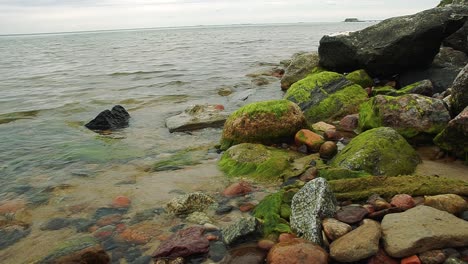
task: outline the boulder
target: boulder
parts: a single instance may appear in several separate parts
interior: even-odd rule
[[[352,114],[357,112],[360,103],[364,102],[367,98],[367,93],[362,87],[346,79],[343,75],[333,72],[324,71],[310,75],[292,85],[286,93],[284,98],[298,104],[300,108],[304,113],[305,117],[309,123],[314,123],[320,121],[325,121],[342,117],[348,114]]]
[[[267,263],[272,264],[301,263],[328,264],[328,253],[323,249],[319,246],[315,244],[302,239],[295,239],[289,242],[281,242],[275,245],[269,252],[267,258]]]
[[[152,255],[153,259],[164,258],[170,258],[185,257],[198,254],[205,254],[209,252],[209,243],[208,239],[204,235],[204,228],[199,226],[194,226],[179,231],[171,236],[170,238],[162,242],[156,250]]]
[[[298,165],[294,160],[300,160],[299,158],[304,157],[300,153],[287,150],[273,148],[258,144],[244,143],[232,147],[223,153],[218,164],[221,170],[229,176],[247,176],[252,179],[260,181],[274,182],[286,178],[293,176],[297,176],[302,173],[312,158],[304,158],[306,159],[302,164]]]
[[[128,122],[130,117],[129,113],[120,105],[116,105],[110,110],[106,110],[100,113],[92,120],[85,125],[88,129],[95,130],[112,130],[117,129],[124,128],[128,126],[129,122]]]
[[[420,159],[417,153],[405,139],[393,129],[388,127],[382,127],[369,130],[357,136],[339,153],[335,157],[331,162],[330,166],[340,167],[352,170],[361,171],[365,171],[373,175],[380,175],[393,176],[409,174],[413,173]]]
[[[329,182],[332,189],[338,200],[349,200],[358,201],[365,200],[372,195],[377,193],[386,198],[392,198],[395,194],[405,193],[413,196],[434,195],[451,193],[464,196],[468,196],[468,183],[464,181],[435,176],[418,176],[392,177],[366,177],[351,179],[334,180]]]
[[[400,258],[409,256],[434,249],[440,249],[452,247],[460,247],[468,245],[468,222],[458,218],[449,213],[426,206],[418,206],[402,213],[386,215],[381,223],[383,235],[383,244],[387,253],[391,256]]]
[[[451,108],[453,115],[457,115],[465,109],[468,105],[468,64],[466,64],[466,65],[460,72],[452,85],[451,104]]]
[[[177,115],[167,118],[165,123],[170,132],[176,132],[191,131],[211,127],[222,127],[228,116],[228,114],[223,111],[224,107],[221,105],[196,105],[188,108],[183,112]]]
[[[227,245],[231,245],[233,243],[237,240],[243,238],[243,237],[255,234],[257,230],[257,221],[255,217],[250,217],[244,218],[244,217],[239,219],[234,223],[226,228],[222,229],[222,233],[224,240]]]
[[[373,76],[380,77],[388,77],[412,69],[428,67],[437,53],[444,38],[452,34],[462,27],[465,22],[468,11],[468,6],[448,6],[439,8],[434,8],[413,15],[391,18],[359,31],[345,34],[325,36],[320,40],[319,53],[321,66],[327,69],[340,72],[348,72],[358,69],[364,69]]]
[[[287,90],[291,85],[300,80],[304,78],[311,73],[314,68],[318,66],[319,58],[316,52],[310,53],[305,53],[295,56],[289,65],[286,69],[284,74],[281,80],[281,86],[282,90]]]
[[[210,196],[200,192],[195,192],[193,193],[185,194],[172,199],[167,205],[168,211],[176,215],[187,215],[194,212],[199,211],[204,211],[207,207],[216,201]]]
[[[468,105],[462,112],[449,122],[448,126],[440,133],[434,138],[434,143],[439,146],[443,150],[451,152],[462,159],[467,157],[468,151],[468,140],[465,139],[468,137]]]
[[[448,47],[442,47],[434,59],[430,67],[425,69],[411,70],[403,73],[398,76],[398,82],[402,87],[407,86],[425,79],[430,80],[433,86],[433,93],[441,93],[445,91],[450,87],[460,71],[468,62],[468,56],[464,53]]]
[[[445,38],[443,42],[444,46],[453,48],[453,49],[461,51],[465,53],[466,54],[468,54],[468,22],[465,22],[464,26],[454,33],[446,38]]]
[[[242,107],[230,115],[224,126],[221,142],[221,150],[227,150],[230,146],[242,143],[261,143],[266,144],[279,143],[292,140],[296,132],[305,126],[305,118],[299,107],[295,104],[286,100],[273,100],[248,104]]]
[[[379,251],[379,242],[381,235],[381,228],[379,223],[375,221],[367,219],[361,226],[334,241],[330,245],[330,257],[340,262],[353,262],[365,259],[374,255]]]
[[[347,224],[337,220],[333,218],[325,218],[322,222],[323,230],[328,239],[332,241],[337,239],[348,233],[352,230],[351,226]]]
[[[429,196],[425,196],[424,204],[431,207],[435,208],[439,210],[448,212],[452,214],[458,214],[468,209],[468,202],[462,197],[458,195],[454,194],[443,194],[441,195]]]
[[[380,95],[374,97],[367,102],[362,104],[359,113],[359,127],[364,130],[380,127],[390,127],[394,129],[399,133],[406,138],[412,138],[421,134],[438,134],[445,128],[450,120],[450,115],[442,100],[415,94],[409,94],[396,97]]]
[[[337,202],[334,195],[325,179],[321,178],[317,178],[305,184],[294,196],[292,200],[291,209],[292,211],[290,219],[291,228],[299,236],[319,245],[323,245],[322,228],[322,219],[328,217],[333,217],[336,211]]]

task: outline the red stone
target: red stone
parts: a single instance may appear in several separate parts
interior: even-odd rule
[[[335,130],[328,130],[324,132],[324,137],[326,140],[335,141],[339,141],[342,137],[343,139],[343,135],[339,132]]]
[[[400,264],[421,264],[421,262],[419,258],[417,257],[419,256],[414,255],[409,257],[408,257],[401,260]]]
[[[322,143],[323,143],[323,138],[319,135],[307,129],[303,129],[296,133],[295,138],[295,145],[300,146],[304,144],[306,145],[309,151],[314,152],[318,152]]]
[[[13,200],[9,200],[1,203],[0,206],[0,214],[13,213],[14,213],[26,207],[26,202],[23,200],[19,199],[15,199]]]
[[[348,224],[352,224],[356,223],[360,221],[368,214],[368,210],[360,206],[345,206],[336,212],[335,218],[340,221]]]
[[[294,240],[296,238],[298,238],[293,234],[287,233],[284,233],[280,234],[280,235],[278,239],[279,242],[290,242]]]
[[[245,204],[241,204],[243,205],[239,206],[239,210],[242,212],[248,212],[255,208],[255,205],[251,203],[247,203]]]
[[[239,196],[247,194],[251,192],[252,192],[253,188],[252,187],[249,183],[244,181],[239,181],[241,182],[235,183],[229,186],[223,191],[223,195],[229,197],[235,196]]]
[[[115,208],[128,208],[130,206],[131,202],[131,201],[128,197],[122,196],[118,196],[113,200],[112,205]]]
[[[267,263],[272,264],[301,263],[328,264],[328,253],[318,245],[312,243],[302,239],[294,239],[293,241],[287,242],[281,242],[275,245],[269,252],[267,258]]]
[[[380,249],[377,254],[372,257],[368,260],[367,264],[399,264],[399,261],[396,260],[387,255],[387,253],[382,249]]]
[[[359,115],[357,114],[351,114],[353,115],[348,115],[341,119],[340,123],[339,123],[342,130],[347,131],[353,131],[358,128]]]
[[[204,227],[194,226],[179,231],[175,234],[171,236],[168,240],[162,242],[158,248],[153,254],[153,258],[159,258],[166,257],[170,258],[185,257],[196,254],[204,254],[208,253],[209,249],[209,240],[203,235],[204,231]]]
[[[122,216],[118,214],[113,214],[115,215],[111,215],[105,216],[100,219],[96,222],[96,226],[97,225],[101,227],[111,225],[118,223],[122,220]]]
[[[205,237],[210,241],[217,241],[219,239],[218,236],[217,236],[210,234]]]
[[[407,210],[411,208],[415,207],[415,202],[411,195],[405,194],[398,194],[393,197],[391,201],[391,205]]]
[[[225,109],[223,105],[217,104],[219,105],[215,105],[214,108],[217,110],[223,111]]]

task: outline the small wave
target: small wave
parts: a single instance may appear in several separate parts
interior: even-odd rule
[[[162,73],[166,71],[136,71],[134,72],[115,72],[107,75],[112,76],[121,76],[138,75],[149,74]]]

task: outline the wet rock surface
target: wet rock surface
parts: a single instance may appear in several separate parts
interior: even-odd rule
[[[170,258],[185,257],[197,254],[205,254],[209,252],[209,242],[207,238],[203,235],[205,231],[203,227],[194,226],[179,231],[161,244],[158,248],[152,255],[153,258],[156,259],[164,257]]]
[[[102,112],[91,121],[84,126],[92,130],[111,130],[123,128],[127,127],[129,123],[130,114],[120,105],[116,105],[110,110],[106,110]]]
[[[196,105],[188,108],[183,112],[177,115],[170,117],[166,119],[166,126],[170,132],[176,132],[191,131],[211,127],[222,127],[228,116],[228,114],[222,110],[225,108],[221,105]]]

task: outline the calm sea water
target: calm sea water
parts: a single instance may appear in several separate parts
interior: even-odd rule
[[[317,50],[319,40],[324,34],[362,29],[371,23],[306,23],[308,24],[204,27],[36,35],[10,36],[0,37],[0,177],[0,202],[15,199],[23,199],[30,207],[53,203],[60,204],[61,200],[53,200],[55,193],[51,194],[50,190],[72,181],[75,186],[84,186],[95,193],[105,193],[111,178],[125,177],[126,173],[125,164],[154,163],[169,153],[192,146],[217,143],[221,129],[208,129],[191,133],[169,133],[164,125],[165,118],[183,110],[189,105],[199,103],[213,103],[225,105],[227,111],[231,111],[248,102],[282,97],[278,81],[259,87],[254,85],[246,74],[277,64],[281,60],[290,58],[296,52]],[[119,103],[129,110],[132,117],[129,127],[110,136],[102,136],[86,129],[82,126],[103,110],[108,109]],[[55,207],[51,206],[46,213],[33,214],[33,223],[54,214]],[[235,93],[229,97],[219,96],[217,92],[220,87],[230,87]],[[245,101],[237,100],[235,96],[246,91],[252,95]],[[170,183],[163,180],[153,183],[163,188],[171,188]],[[67,197],[67,203],[74,203],[80,197]],[[105,199],[96,194],[93,199]]]

